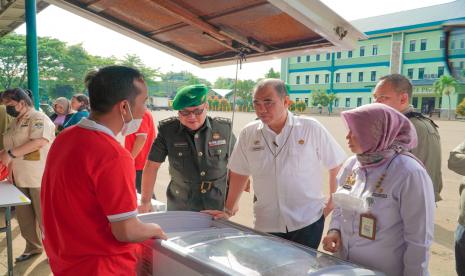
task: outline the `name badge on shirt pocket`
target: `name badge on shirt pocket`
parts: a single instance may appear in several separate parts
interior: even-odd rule
[[[265,147],[263,146],[254,146],[253,148],[252,146],[252,151],[261,151],[265,149]]]
[[[226,144],[226,140],[224,139],[220,140],[213,140],[208,142],[208,146],[210,147],[214,147],[222,145],[225,145]]]
[[[174,145],[174,147],[179,148],[187,148],[188,146],[187,142],[176,142],[172,145]]]

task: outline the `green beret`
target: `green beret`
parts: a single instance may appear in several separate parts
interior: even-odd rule
[[[187,107],[197,106],[202,104],[206,102],[208,92],[209,88],[202,84],[194,84],[196,85],[191,85],[183,87],[177,92],[174,98],[172,106],[174,110],[181,110]]]

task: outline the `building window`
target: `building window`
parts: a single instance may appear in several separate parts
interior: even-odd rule
[[[418,97],[413,97],[412,100],[412,104],[414,108],[418,108]]]
[[[349,71],[347,74],[347,83],[350,83],[351,81],[351,74]]]
[[[309,100],[310,99],[306,98],[304,99],[306,106],[308,106]]]
[[[296,76],[296,84],[300,84],[300,76]]]
[[[421,51],[425,51],[427,47],[427,39],[421,39],[420,44],[420,49]]]
[[[320,61],[320,54],[317,54],[316,57],[316,61]]]
[[[352,58],[353,54],[353,51],[351,50],[349,51],[348,52],[348,58]]]
[[[360,48],[360,52],[359,53],[360,57],[363,57],[365,54],[365,46],[361,46]]]
[[[339,59],[341,58],[341,52],[337,52],[336,54],[336,58]]]
[[[346,98],[345,101],[345,107],[350,107],[350,98]]]
[[[299,55],[297,58],[297,63],[300,63],[301,61],[301,57]]]
[[[305,77],[305,83],[308,84],[309,84],[310,77],[311,76],[307,75]]]
[[[410,49],[409,47],[410,52],[414,52],[415,50],[416,41],[415,40],[411,40],[409,46],[410,44]]]
[[[336,73],[336,83],[339,83],[340,81],[340,73]]]
[[[300,102],[300,98],[296,98],[296,102]]]
[[[362,99],[363,98],[359,97],[357,99],[357,107],[361,106],[362,104]]]
[[[325,74],[325,83],[329,83],[329,74]]]
[[[450,45],[450,49],[455,49],[455,40],[451,40]]]
[[[411,68],[409,70],[408,68],[407,74],[409,79],[413,79],[414,70],[415,69]]]
[[[444,66],[439,66],[438,69],[437,77],[439,78],[444,75]]]
[[[331,53],[330,55],[330,53],[326,53],[326,60],[330,60]]]
[[[424,68],[419,68],[418,77],[418,79],[424,79]]]
[[[463,49],[465,48],[465,39],[461,39],[460,42],[460,48]]]
[[[440,38],[440,49],[444,49],[445,47],[445,38],[446,37],[442,36]]]
[[[318,84],[319,82],[319,75],[315,75],[315,84]]]
[[[460,67],[458,68],[463,69],[464,69],[464,63],[462,60],[460,63]]]
[[[364,73],[363,72],[359,72],[358,76],[358,80],[359,82],[363,82],[364,77]]]
[[[376,56],[378,53],[378,46],[377,45],[373,45],[372,54],[374,56]]]
[[[334,101],[334,107],[338,107],[339,105],[339,100],[337,97]]]
[[[376,81],[376,71],[371,71],[371,81]]]
[[[368,101],[371,105],[372,101],[372,97],[368,97]]]
[[[306,62],[310,62],[310,55],[307,55],[306,58]]]

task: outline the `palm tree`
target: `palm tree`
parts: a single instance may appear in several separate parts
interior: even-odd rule
[[[437,95],[441,96],[446,95],[448,98],[448,118],[450,121],[451,115],[451,94],[455,93],[457,84],[457,81],[452,76],[444,75],[434,82],[434,91]]]

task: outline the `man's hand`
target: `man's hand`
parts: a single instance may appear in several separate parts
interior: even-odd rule
[[[155,227],[154,231],[155,229],[154,236],[151,238],[155,239],[159,239],[166,240],[168,239],[168,236],[166,234],[158,224],[153,224]]]
[[[331,213],[334,208],[334,203],[333,205],[332,197],[330,197],[327,202],[325,208],[323,210],[323,214],[325,218]]]
[[[146,213],[154,211],[153,210],[152,205],[150,201],[146,202],[142,202],[142,200],[140,204],[138,207],[138,213],[143,214],[141,213]]]
[[[228,219],[231,217],[226,212],[217,210],[203,210],[202,213],[205,213],[211,215],[215,220],[218,219]]]
[[[341,237],[340,232],[337,230],[330,230],[326,236],[324,237],[322,242],[323,244],[323,249],[329,252],[334,253],[340,250],[342,240]]]
[[[7,152],[6,150],[2,150],[1,152],[0,150],[0,161],[3,165],[8,166],[9,162],[10,164],[11,158]]]

